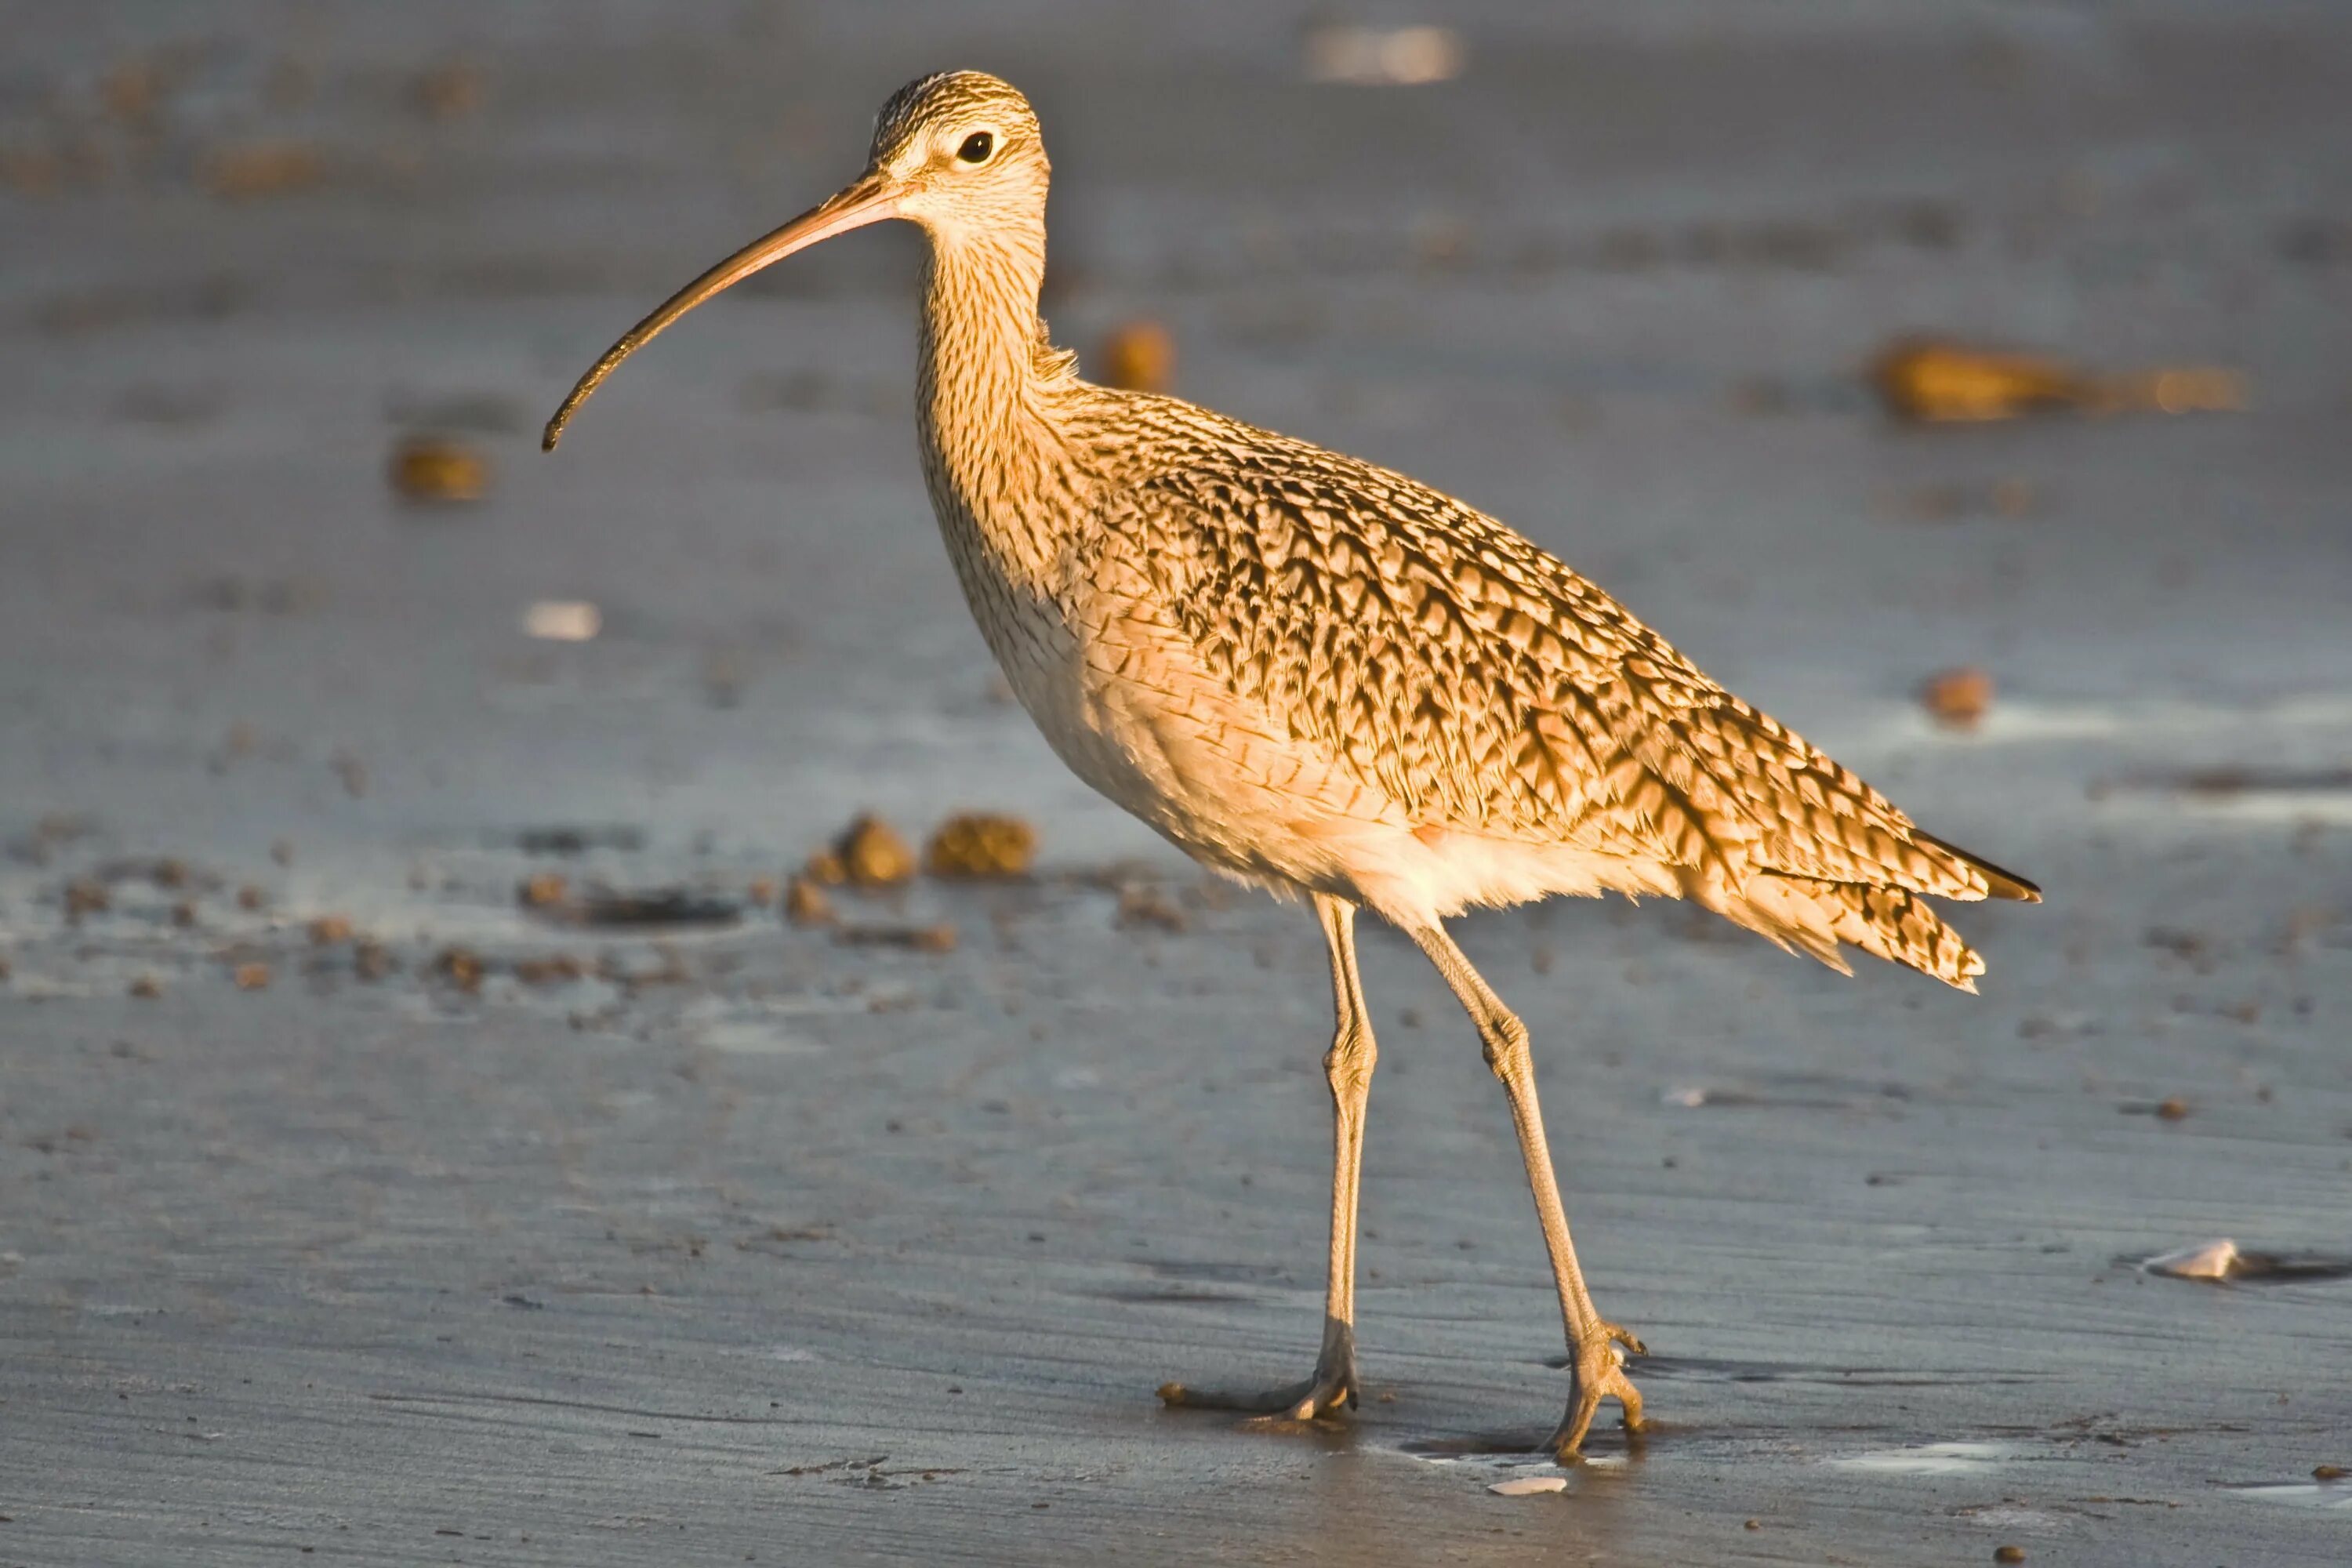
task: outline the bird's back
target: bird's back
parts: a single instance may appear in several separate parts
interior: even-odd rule
[[[1117,437],[1094,447],[1102,471],[1088,577],[1118,584],[1225,693],[1333,767],[1436,847],[1450,837],[1627,868],[1622,890],[1677,891],[1837,966],[1841,940],[1964,985],[1982,963],[1913,895],[2032,897],[2030,886],[1921,832],[1884,796],[1800,737],[1722,689],[1606,594],[1500,522],[1403,476],[1170,399],[1087,390],[1105,402],[1093,419]]]

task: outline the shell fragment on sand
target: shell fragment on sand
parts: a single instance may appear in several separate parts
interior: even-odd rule
[[[2241,1267],[2242,1256],[2234,1242],[2226,1237],[2166,1252],[2147,1259],[2144,1266],[2149,1272],[2187,1279],[2222,1281],[2233,1278]]]
[[[1558,1475],[1517,1477],[1491,1483],[1486,1489],[1496,1495],[1509,1497],[1541,1495],[1564,1491],[1567,1486],[1566,1477]]]
[[[1461,73],[1466,57],[1460,36],[1450,28],[1429,25],[1381,27],[1333,24],[1314,27],[1306,39],[1304,70],[1309,80],[1360,86],[1417,86],[1449,80]]]
[[[602,631],[603,618],[599,605],[584,601],[541,600],[528,605],[521,621],[526,635],[537,639],[578,642],[593,640]]]

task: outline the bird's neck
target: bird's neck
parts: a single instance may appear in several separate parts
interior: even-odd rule
[[[961,572],[981,564],[967,554],[979,550],[1013,585],[1035,593],[1049,592],[1061,546],[1077,515],[1068,455],[1056,429],[1057,393],[1070,381],[1066,360],[1049,347],[1037,309],[1045,262],[1042,235],[933,236],[926,272],[917,408],[928,480],[936,511]]]

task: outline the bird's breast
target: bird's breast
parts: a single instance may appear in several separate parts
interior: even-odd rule
[[[1060,757],[1087,784],[1126,805],[1135,797],[1138,766],[1129,752],[1134,736],[1122,736],[1090,695],[1087,675],[1088,626],[1062,589],[1060,564],[1024,547],[1042,531],[1016,520],[992,519],[950,477],[933,468],[931,497],[953,568],[975,623],[1014,696]]]

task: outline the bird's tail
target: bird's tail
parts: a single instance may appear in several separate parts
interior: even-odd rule
[[[1837,882],[1763,872],[1750,877],[1736,891],[1727,889],[1701,900],[1717,912],[1792,951],[1802,952],[1845,974],[1853,972],[1839,950],[1842,943],[1923,973],[1973,994],[1976,977],[1986,971],[1982,958],[1922,899],[1898,888]]]

